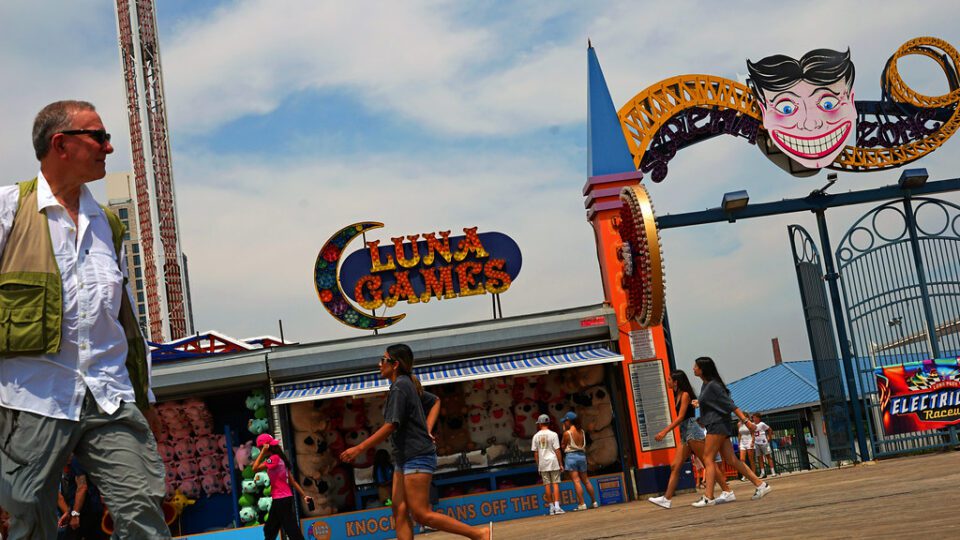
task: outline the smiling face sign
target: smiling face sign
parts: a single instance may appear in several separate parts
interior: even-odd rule
[[[774,144],[791,159],[807,168],[818,169],[829,166],[847,144],[853,144],[857,117],[853,90],[854,70],[849,51],[841,52],[825,49],[818,49],[809,52],[799,60],[783,55],[770,56],[755,63],[747,61],[750,78],[748,84],[754,92],[762,111],[763,125]]]

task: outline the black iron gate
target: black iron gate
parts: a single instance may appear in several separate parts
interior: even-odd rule
[[[843,385],[844,380],[836,344],[836,340],[819,252],[816,244],[808,232],[800,225],[790,225],[788,229],[807,331],[827,432],[831,457],[835,461],[854,459],[851,442],[852,434],[846,395]]]
[[[836,254],[857,370],[867,413],[873,453],[877,457],[956,444],[956,430],[919,432],[886,436],[882,427],[874,371],[875,367],[917,361],[933,357],[956,356],[960,350],[960,206],[938,199],[908,196],[903,199],[883,204],[867,212],[850,228],[838,245]]]

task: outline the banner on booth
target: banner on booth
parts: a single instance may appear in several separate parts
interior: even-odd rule
[[[890,435],[943,428],[960,423],[960,358],[930,360],[876,368],[877,389],[881,406],[884,434]]]
[[[521,488],[502,490],[465,496],[442,499],[435,509],[470,525],[481,525],[494,521],[504,521],[528,517],[547,515],[547,509],[543,497],[543,485],[534,485]],[[307,540],[326,540],[355,538],[374,539],[395,538],[393,519],[389,507],[301,520],[301,526]],[[591,478],[601,505],[615,504],[627,501],[623,474],[616,474]],[[577,504],[572,481],[567,481],[560,484],[561,506],[568,510],[574,509]]]

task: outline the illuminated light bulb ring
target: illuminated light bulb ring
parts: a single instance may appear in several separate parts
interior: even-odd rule
[[[623,261],[623,275],[621,282],[627,297],[627,317],[635,320],[643,327],[657,326],[662,323],[665,307],[665,284],[662,251],[653,207],[646,189],[640,184],[623,188],[619,197],[623,203],[618,230],[623,244],[619,253]]]
[[[383,317],[365,313],[356,309],[341,286],[339,278],[340,265],[348,244],[355,239],[362,236],[366,231],[383,227],[381,222],[360,222],[348,226],[335,233],[322,247],[316,259],[314,273],[314,284],[319,298],[325,309],[341,323],[356,328],[371,330],[376,330],[388,327],[403,319],[405,314]]]

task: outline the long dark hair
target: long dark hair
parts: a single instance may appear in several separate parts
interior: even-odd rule
[[[715,381],[719,383],[726,393],[730,393],[719,373],[713,360],[709,357],[698,357],[695,361],[701,372],[701,376],[705,382]]]
[[[422,395],[423,391],[421,383],[413,373],[414,358],[412,350],[405,344],[395,344],[387,347],[386,351],[391,359],[397,363],[397,369],[400,374],[409,376],[415,385],[418,395]]]
[[[764,58],[755,63],[746,60],[749,74],[748,84],[760,101],[764,102],[763,91],[779,92],[787,89],[802,81],[817,85],[828,85],[843,79],[848,89],[852,87],[855,76],[854,66],[850,59],[849,47],[845,53],[829,49],[815,49],[805,54],[799,61],[786,55],[775,55]]]
[[[278,455],[281,459],[289,472],[291,469],[291,465],[290,461],[285,454],[279,445],[270,445],[267,451],[272,453],[267,456],[274,455]]]
[[[687,392],[691,397],[691,399],[697,399],[697,395],[692,386],[686,374],[683,370],[673,370],[670,375],[672,380],[677,384],[677,392],[680,393]]]

